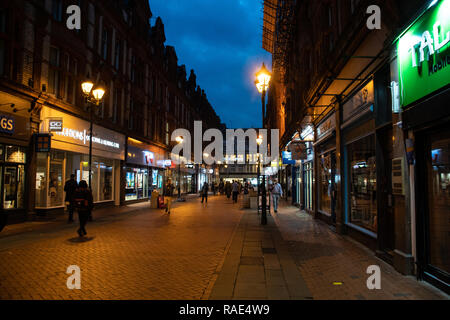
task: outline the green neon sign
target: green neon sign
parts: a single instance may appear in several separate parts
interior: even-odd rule
[[[400,100],[402,107],[406,106],[431,93],[449,84],[450,82],[450,0],[442,0],[427,10],[419,20],[414,23],[398,41],[398,60],[399,68]]]

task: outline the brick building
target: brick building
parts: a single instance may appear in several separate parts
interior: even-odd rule
[[[413,274],[432,282],[445,290],[449,291],[450,258],[447,250],[450,225],[448,219],[448,192],[446,193],[448,156],[448,108],[444,110],[444,99],[448,98],[449,74],[444,68],[448,46],[445,36],[448,30],[449,1],[376,1],[354,0],[295,1],[265,0],[264,8],[263,47],[273,55],[273,77],[270,85],[265,127],[280,129],[280,151],[288,150],[291,142],[304,144],[304,151],[297,165],[284,166],[279,176],[295,204],[328,223],[340,234],[347,234],[366,245],[404,274]],[[422,72],[402,63],[404,59],[411,57],[411,51],[427,63],[429,72]],[[367,22],[374,9],[373,4],[381,9],[381,29],[368,29]],[[411,43],[411,36],[419,39],[429,35],[441,46],[438,52],[429,44]],[[406,91],[409,79],[414,79],[413,90]],[[412,151],[414,147],[423,151],[420,155]],[[430,193],[434,196],[428,199],[422,195]],[[413,61],[412,67],[417,68],[418,63]]]
[[[172,177],[175,167],[169,160],[172,146],[171,133],[176,128],[192,129],[194,120],[202,120],[205,127],[222,127],[221,123],[204,92],[197,84],[194,71],[187,77],[185,65],[179,66],[175,47],[165,45],[164,24],[159,16],[153,26],[149,23],[152,15],[148,1],[98,1],[32,0],[4,2],[0,5],[0,115],[6,125],[0,134],[1,166],[1,208],[9,215],[9,222],[21,221],[35,213],[60,212],[64,210],[64,183],[73,172],[78,180],[89,178],[88,164],[90,111],[91,105],[86,102],[80,84],[87,78],[105,87],[106,92],[100,105],[94,107],[93,134],[92,188],[96,205],[119,205],[125,202],[149,199],[152,190],[161,191],[166,179],[171,176],[176,184],[179,180]],[[182,166],[181,192],[197,191],[198,172],[190,167]],[[74,3],[81,8],[81,30],[68,30],[66,9]],[[46,152],[39,152],[36,142],[36,134],[51,134],[51,149]],[[63,124],[59,130],[51,129],[54,123]]]

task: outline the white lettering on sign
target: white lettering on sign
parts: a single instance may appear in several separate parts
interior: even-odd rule
[[[86,133],[86,130],[80,131],[68,128],[64,128],[63,130],[59,132],[55,132],[55,134],[62,136],[71,138],[73,139],[82,141],[84,145],[85,144],[90,141],[90,135]],[[111,141],[97,137],[94,136],[92,140],[93,143],[95,143],[107,146],[113,148],[119,149],[120,147],[119,143]]]
[[[441,23],[439,21],[434,24],[433,29],[433,37],[428,30],[424,31],[420,39],[413,43],[409,49],[411,51],[412,59],[412,67],[418,67],[417,58],[417,51],[419,51],[419,63],[422,63],[425,59],[429,60],[429,57],[433,55],[437,52],[443,47],[450,41],[450,31],[447,31],[447,33],[442,32],[441,27]],[[443,35],[441,40],[440,38],[441,32]]]

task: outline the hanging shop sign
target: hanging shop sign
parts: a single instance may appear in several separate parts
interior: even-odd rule
[[[294,160],[305,160],[307,157],[306,144],[305,142],[293,141],[292,141],[289,146],[288,148],[291,153],[291,159]]]
[[[36,152],[50,152],[51,148],[51,135],[49,134],[35,134],[35,148]]]
[[[404,107],[449,84],[450,78],[450,0],[442,0],[427,10],[400,38],[398,42],[398,58],[401,105]]]
[[[285,165],[291,164],[295,164],[295,160],[292,159],[292,153],[289,151],[282,151],[282,164],[287,164]]]
[[[15,121],[13,117],[12,116],[4,115],[0,115],[0,132],[4,133],[13,134],[14,132],[15,125]]]

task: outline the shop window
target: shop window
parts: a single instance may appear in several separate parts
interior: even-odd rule
[[[450,240],[450,225],[449,221],[450,203],[450,138],[444,139],[437,137],[431,144],[431,157],[428,163],[428,174],[429,230],[429,244],[430,252],[429,261],[431,265],[444,271],[450,274],[450,254],[449,250]]]
[[[25,148],[20,147],[16,146],[6,146],[6,160],[7,162],[24,163],[26,162],[26,155]]]
[[[49,199],[49,206],[51,207],[62,206],[64,198],[64,187],[63,174],[64,156],[64,152],[51,151],[50,156],[49,179],[48,193]]]
[[[331,215],[334,209],[335,194],[335,156],[334,152],[321,155],[319,162],[319,209],[322,211]]]
[[[347,147],[349,168],[350,202],[349,222],[375,232],[377,231],[377,215],[376,190],[375,135],[371,135],[348,145]]]
[[[132,200],[143,199],[148,198],[148,186],[149,178],[147,169],[133,168],[127,168],[126,177],[125,175],[126,181],[125,200]]]
[[[38,152],[36,156],[36,170],[35,193],[35,207],[47,207],[47,171],[48,157],[47,153],[42,153]]]
[[[104,160],[99,162],[99,201],[105,201],[113,199],[113,161]]]

